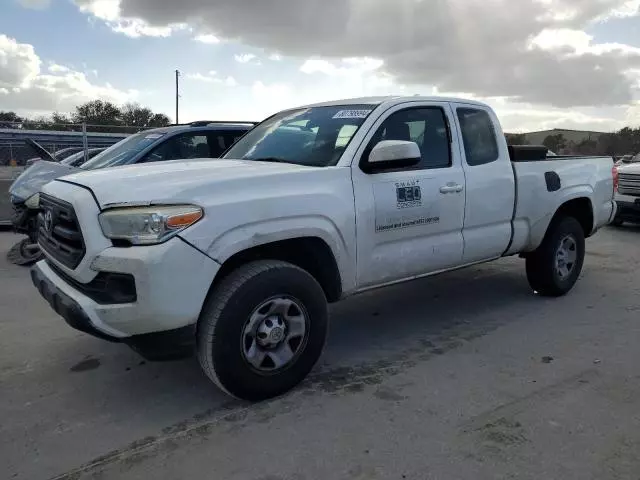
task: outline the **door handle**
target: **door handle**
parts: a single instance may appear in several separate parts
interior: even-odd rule
[[[462,192],[463,188],[462,185],[453,183],[448,183],[447,185],[443,186],[439,189],[442,194],[454,193],[458,193]]]

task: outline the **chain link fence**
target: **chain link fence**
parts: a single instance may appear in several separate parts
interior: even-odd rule
[[[146,128],[126,126],[40,123],[31,121],[18,124],[9,122],[0,122],[0,226],[5,226],[10,224],[12,208],[8,192],[10,185],[23,171],[28,160],[39,158],[38,151],[28,144],[28,140],[32,140],[45,149],[59,161],[75,153],[83,150],[85,139],[84,128],[86,132],[86,143],[88,148],[106,148],[116,143],[130,134],[145,130]]]
[[[58,124],[30,121],[21,123],[0,122],[0,166],[12,166],[17,167],[24,166],[27,160],[38,157],[37,152],[25,141],[29,139],[35,141],[60,160],[73,153],[80,151],[84,145],[85,129],[88,148],[96,148],[107,147],[119,141],[128,135],[149,129],[148,128],[116,125],[70,124]]]

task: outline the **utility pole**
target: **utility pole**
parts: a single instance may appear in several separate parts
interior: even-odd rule
[[[175,72],[175,123],[179,125],[179,83],[180,71],[176,69]]]

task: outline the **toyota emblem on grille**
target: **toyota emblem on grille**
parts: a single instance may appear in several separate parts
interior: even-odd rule
[[[44,226],[46,231],[50,233],[52,231],[53,225],[53,215],[51,210],[46,210],[44,217]]]

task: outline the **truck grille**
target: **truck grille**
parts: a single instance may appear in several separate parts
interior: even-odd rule
[[[38,216],[38,242],[41,248],[53,258],[68,268],[74,269],[81,263],[86,251],[83,236],[73,206],[66,202],[40,192],[40,212]]]
[[[640,196],[640,175],[623,174],[619,174],[618,193],[625,195],[633,195]]]

